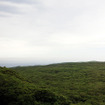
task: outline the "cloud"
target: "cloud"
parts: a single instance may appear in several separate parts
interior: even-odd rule
[[[0,10],[1,12],[12,13],[18,13],[18,12],[17,8],[11,6],[1,5],[0,6]]]
[[[36,0],[0,0],[1,1],[9,2],[18,3],[22,3],[26,4],[33,3],[34,2],[35,4]]]
[[[39,0],[32,3],[34,1],[25,0],[21,1],[11,0],[5,0],[0,1],[0,35],[0,49],[2,49],[0,56],[1,62],[7,63],[13,65],[12,62],[19,64],[28,64],[28,60],[30,64],[40,64],[57,62],[72,61],[76,61],[97,60],[105,60],[104,57],[105,49],[104,51],[105,41],[105,18],[104,20],[105,14],[105,1],[103,0],[90,0],[86,1],[82,0],[48,0]]]
[[[28,9],[31,8],[31,5],[27,3],[24,3],[24,0],[23,3],[21,3],[22,1],[19,2],[18,0],[19,3],[15,2],[16,1],[13,2],[10,0],[9,1],[5,0],[6,1],[2,0],[4,1],[0,1],[0,15],[3,16],[7,16],[5,15],[9,16],[6,14],[11,14],[11,15],[15,14],[13,15],[19,14],[17,15],[27,12]],[[30,2],[31,2],[31,1],[30,0]],[[2,12],[2,13],[1,14],[1,12]]]

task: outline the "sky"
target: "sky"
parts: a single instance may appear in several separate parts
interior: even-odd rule
[[[66,62],[92,61],[94,60],[99,61],[105,61],[105,0],[0,0],[0,66],[6,66],[11,67],[11,66],[34,65],[39,65],[55,63]]]

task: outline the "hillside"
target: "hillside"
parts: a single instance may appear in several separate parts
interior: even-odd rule
[[[50,91],[55,93],[59,96],[60,96],[64,97],[67,102],[71,105],[105,105],[105,62],[80,62],[74,63],[70,62],[72,63],[50,64],[52,65],[40,66],[36,66],[20,67],[11,68],[13,69],[21,75],[29,82],[35,84],[35,85],[37,88],[46,89],[50,90]],[[65,104],[61,104],[63,105],[67,105],[66,102]],[[57,105],[59,105],[58,103]]]
[[[43,89],[39,88],[34,84],[30,83],[17,73],[13,70],[3,67],[0,67],[0,105],[65,105],[63,104],[69,105],[69,101],[68,103],[65,98],[62,96],[60,96],[52,92],[47,89]]]

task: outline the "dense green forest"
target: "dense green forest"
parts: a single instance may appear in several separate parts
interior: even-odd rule
[[[34,66],[18,67],[8,68],[4,67],[0,67],[0,105],[105,105],[105,62],[80,62],[74,63],[70,62],[72,63],[63,63],[55,64],[40,66]]]

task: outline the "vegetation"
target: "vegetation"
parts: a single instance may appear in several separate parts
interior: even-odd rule
[[[48,90],[44,89],[38,88],[33,84],[28,82],[18,74],[14,71],[4,67],[0,67],[0,105],[64,105],[62,104],[64,103],[60,101],[62,97],[63,100],[65,100],[65,98],[61,96],[58,96],[54,93]],[[65,103],[67,103],[67,105],[70,105],[65,101],[64,102]]]
[[[34,66],[20,67],[16,67],[9,69],[4,67],[0,67],[0,105],[105,105],[105,62],[80,62],[78,63],[67,63],[55,64],[43,66]]]

